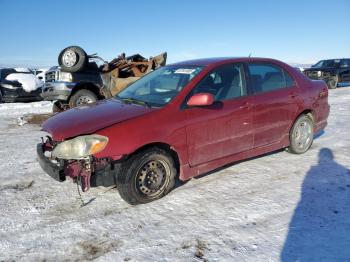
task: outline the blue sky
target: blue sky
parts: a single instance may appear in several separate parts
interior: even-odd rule
[[[167,51],[169,62],[203,57],[224,56],[256,56],[277,58],[286,62],[305,63],[312,63],[325,58],[350,57],[350,0],[317,1],[287,0],[283,1],[273,0],[215,0],[210,1],[186,0],[113,1],[71,0],[54,1],[34,0],[0,0],[0,20],[1,25],[0,48],[0,65],[48,66],[57,64],[57,56],[60,50],[72,44],[81,46],[89,53],[97,53],[105,59],[112,59],[122,52],[127,54],[138,53],[148,56]]]

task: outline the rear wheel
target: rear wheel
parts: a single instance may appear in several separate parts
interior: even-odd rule
[[[118,190],[121,197],[128,203],[133,205],[147,203],[160,198],[169,193],[174,186],[177,173],[174,161],[170,154],[165,150],[158,148],[151,148],[134,155],[126,161],[120,174],[117,179]]]
[[[69,107],[72,108],[78,106],[96,102],[98,99],[97,95],[91,91],[86,89],[81,89],[71,96],[69,100]]]
[[[290,145],[288,149],[289,152],[296,154],[301,154],[306,152],[311,146],[313,142],[314,131],[313,128],[313,121],[310,116],[306,115],[301,115],[295,122],[290,132]]]

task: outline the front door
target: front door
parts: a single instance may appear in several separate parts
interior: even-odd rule
[[[192,94],[201,93],[212,93],[216,99],[212,106],[186,108],[186,115],[188,124],[186,126],[188,151],[190,165],[194,166],[251,149],[253,144],[251,98],[247,96],[246,85],[243,65],[239,63],[222,65],[210,73],[192,90]]]

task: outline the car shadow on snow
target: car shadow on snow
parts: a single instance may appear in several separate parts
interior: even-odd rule
[[[310,168],[303,182],[300,202],[299,202],[289,226],[289,231],[281,255],[281,261],[349,261],[350,255],[350,170],[341,165],[335,161],[332,151],[327,148],[322,148],[319,152],[319,160],[317,165]]]

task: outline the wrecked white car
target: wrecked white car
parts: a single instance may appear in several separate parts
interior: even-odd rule
[[[32,71],[26,68],[2,68],[0,71],[0,102],[27,102],[43,100],[40,95],[44,82],[39,79],[34,75]]]

